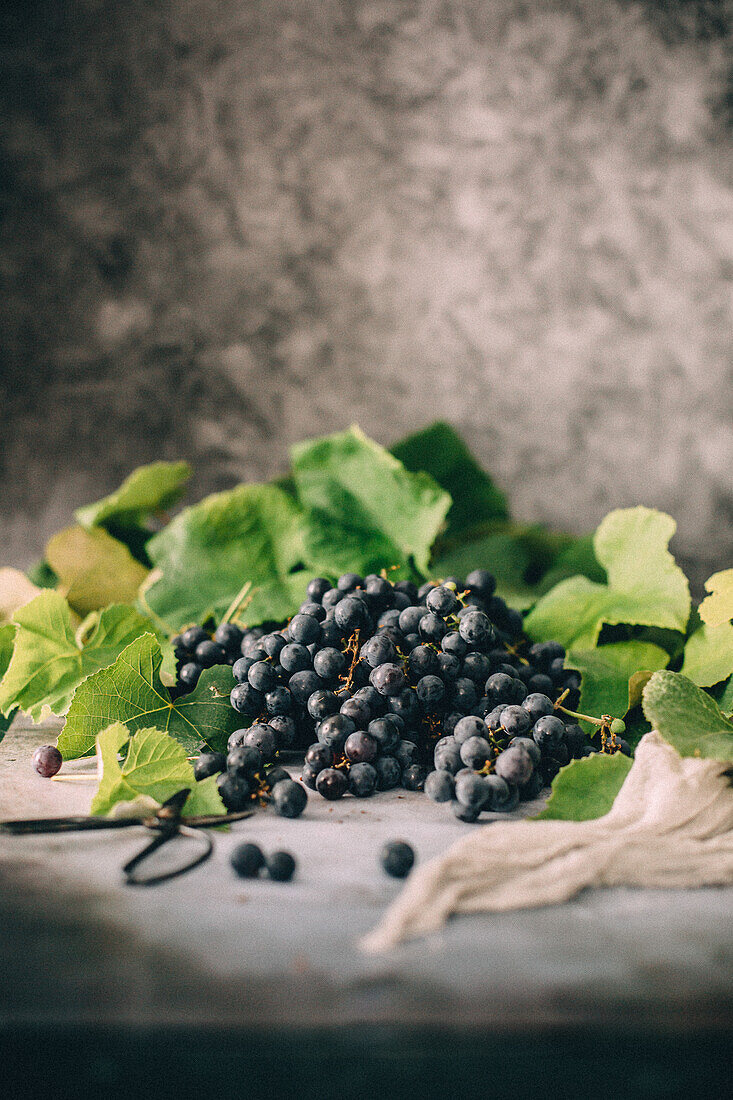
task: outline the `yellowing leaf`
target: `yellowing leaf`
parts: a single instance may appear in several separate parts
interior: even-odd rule
[[[705,583],[706,590],[711,594],[702,601],[698,610],[701,619],[710,627],[716,627],[728,622],[733,619],[733,568],[713,574]]]
[[[705,623],[691,635],[685,646],[683,664],[680,671],[697,685],[701,687],[710,687],[727,679],[733,672],[733,624],[725,621],[714,627]]]
[[[61,588],[72,607],[82,615],[114,603],[134,603],[138,590],[149,571],[133,557],[127,547],[101,528],[88,531],[79,526],[65,529],[51,538],[46,549],[47,560],[59,578]]]

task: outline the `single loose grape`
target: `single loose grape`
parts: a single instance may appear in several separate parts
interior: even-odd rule
[[[63,761],[62,755],[55,746],[48,745],[37,748],[34,752],[32,759],[34,768],[39,775],[45,778],[52,778],[59,770]]]

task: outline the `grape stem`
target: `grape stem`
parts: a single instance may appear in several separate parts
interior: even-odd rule
[[[561,695],[554,705],[555,709],[559,710],[572,717],[589,722],[599,728],[605,727],[609,727],[613,722],[615,726],[614,733],[623,733],[625,730],[625,723],[620,719],[615,719],[610,715],[603,715],[600,719],[583,713],[572,710],[563,706],[562,702],[570,692],[567,688]]]

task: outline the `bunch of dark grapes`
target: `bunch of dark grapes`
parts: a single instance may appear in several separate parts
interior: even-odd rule
[[[171,642],[176,660],[176,684],[172,694],[180,695],[194,690],[204,669],[218,665],[232,665],[241,655],[241,649],[244,633],[240,627],[233,623],[224,622],[217,627],[213,634],[201,626],[192,626],[173,638]]]
[[[552,641],[529,648],[523,638],[521,615],[496,596],[494,576],[479,569],[462,581],[455,577],[417,587],[407,580],[392,584],[385,576],[344,574],[333,587],[325,578],[312,579],[300,610],[282,630],[246,632],[241,641],[241,655],[233,664],[232,706],[252,725],[237,733],[273,761],[278,751],[307,747],[301,780],[327,799],[338,799],[348,792],[359,798],[393,788],[424,789],[438,801],[451,800],[466,821],[483,808],[512,808],[520,798],[534,797],[571,758],[593,751],[581,728],[563,723],[554,705],[561,693],[569,708],[577,705],[580,676],[564,667],[564,649]]]

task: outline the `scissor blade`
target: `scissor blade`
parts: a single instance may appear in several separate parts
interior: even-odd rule
[[[0,833],[10,835],[47,834],[76,831],[85,831],[121,828],[141,824],[146,819],[138,818],[124,818],[114,819],[84,816],[70,817],[43,819],[11,820],[0,822]]]

